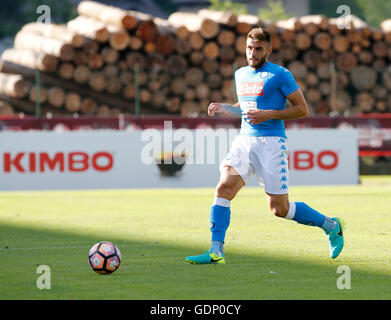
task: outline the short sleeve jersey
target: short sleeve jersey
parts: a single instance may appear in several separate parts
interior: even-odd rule
[[[256,70],[248,66],[238,69],[235,73],[235,77],[236,91],[240,105],[241,111],[243,112],[251,108],[255,108],[267,110],[281,110],[286,108],[287,100],[287,96],[299,88],[293,76],[289,70],[283,67],[268,61],[261,67]],[[242,117],[240,135],[255,136],[277,136],[286,137],[284,122],[283,120],[274,119],[268,120],[262,123],[253,125]]]

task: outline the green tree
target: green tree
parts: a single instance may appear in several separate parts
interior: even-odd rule
[[[237,15],[243,14],[247,14],[248,13],[247,6],[244,4],[239,3],[235,3],[230,0],[225,1],[223,0],[222,1],[218,0],[210,0],[211,5],[209,7],[210,10],[222,11],[227,12],[231,12]]]
[[[358,4],[362,10],[364,17],[368,24],[374,27],[379,27],[380,23],[385,20],[390,18],[391,10],[391,0],[370,0],[372,1],[364,0],[357,0]]]
[[[259,11],[258,15],[261,20],[266,21],[270,21],[275,22],[275,21],[287,19],[293,16],[293,15],[286,13],[284,9],[282,1],[278,0],[268,0],[268,8],[261,8]]]

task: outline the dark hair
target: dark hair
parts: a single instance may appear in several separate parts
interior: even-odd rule
[[[247,35],[247,38],[251,38],[255,41],[266,41],[269,43],[271,43],[271,37],[269,32],[260,27],[255,27],[257,28],[253,28]]]

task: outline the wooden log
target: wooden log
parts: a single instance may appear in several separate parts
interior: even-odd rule
[[[206,83],[212,90],[215,89],[220,88],[222,84],[222,78],[220,74],[218,73],[211,73],[206,76]]]
[[[48,72],[52,72],[56,70],[58,64],[58,60],[55,56],[43,53],[37,53],[32,50],[26,49],[6,49],[2,55],[2,68],[8,68],[11,64],[15,65],[19,65],[33,69],[37,69],[41,71]],[[2,72],[7,72],[6,70]]]
[[[191,88],[187,88],[184,93],[183,96],[185,100],[195,100],[196,98],[196,94],[195,89]]]
[[[316,70],[316,73],[320,80],[321,79],[330,79],[331,75],[330,64],[326,62],[323,62],[319,64]]]
[[[199,116],[202,111],[202,110],[199,104],[195,102],[191,101],[184,101],[180,108],[180,112],[181,116],[191,118],[196,118]]]
[[[308,16],[303,16],[299,18],[300,23],[302,24],[304,29],[307,33],[311,35],[315,35],[318,31],[318,30],[327,31],[329,30],[329,26],[330,26],[329,20],[326,16],[322,15],[306,15]],[[315,25],[317,29],[314,29],[313,25]]]
[[[384,59],[377,59],[373,62],[372,66],[373,70],[377,72],[381,72],[386,68],[386,64]]]
[[[65,106],[66,110],[72,113],[77,112],[80,110],[81,104],[81,98],[79,94],[75,92],[68,92],[65,97]]]
[[[310,49],[312,50],[310,50],[306,51],[303,55],[303,62],[307,68],[314,69],[318,66],[321,61],[321,56],[319,52],[319,51]]]
[[[335,108],[338,112],[342,112],[350,109],[352,104],[352,100],[350,95],[348,92],[341,90],[337,90],[336,95],[335,104]]]
[[[182,39],[181,40],[180,38],[175,40],[175,49],[177,53],[184,56],[184,55],[188,55],[192,49],[188,40]]]
[[[220,30],[219,25],[217,22],[199,15],[196,13],[186,12],[182,12],[178,11],[173,13],[168,17],[168,21],[175,27],[178,28],[184,26],[191,32],[195,32],[199,31],[202,36],[206,39],[211,39],[217,36]]]
[[[185,73],[185,81],[188,85],[193,86],[195,86],[201,83],[204,79],[204,73],[201,68],[190,67]]]
[[[11,104],[5,101],[0,100],[0,116],[13,116],[15,113],[14,109]]]
[[[89,16],[89,17],[97,19],[106,24],[112,24],[126,29],[131,30],[136,28],[141,17],[145,18],[148,15],[128,10],[124,10],[116,7],[106,5],[93,1],[83,1],[78,4],[77,10],[80,15]]]
[[[160,54],[167,55],[172,54],[175,50],[175,40],[173,36],[169,35],[158,35],[156,42],[156,48],[157,52],[162,53]]]
[[[47,101],[48,95],[48,90],[44,87],[40,86],[39,89],[39,99],[40,103],[44,103]],[[38,89],[36,86],[32,86],[29,93],[29,100],[35,103],[38,99]]]
[[[283,43],[278,53],[278,57],[284,62],[288,62],[296,59],[298,55],[298,50],[295,44],[290,42],[286,42],[288,43]]]
[[[331,93],[331,87],[330,82],[326,81],[323,81],[319,83],[318,89],[321,94],[321,95],[325,96],[329,96]]]
[[[91,88],[96,91],[103,91],[106,87],[106,82],[103,73],[99,72],[91,72],[89,76],[89,78],[88,82]]]
[[[188,40],[191,49],[196,50],[201,50],[205,43],[205,41],[200,32],[191,32],[187,40]]]
[[[184,77],[176,77],[172,80],[171,84],[171,88],[170,88],[172,92],[175,95],[179,96],[184,94],[187,88],[187,85]]]
[[[382,75],[382,82],[386,88],[390,91],[391,91],[391,66],[389,66],[383,70]]]
[[[243,55],[245,55],[246,51],[246,43],[247,39],[246,36],[239,36],[235,41],[235,48],[238,54]]]
[[[256,26],[261,26],[262,24],[258,16],[249,14],[241,14],[237,16],[237,23],[235,28],[236,32],[243,35],[247,35],[252,28]]]
[[[308,34],[304,33],[298,33],[296,37],[296,47],[300,50],[306,50],[310,47],[312,43],[311,38]]]
[[[87,38],[87,39],[84,44],[82,50],[89,55],[90,54],[97,53],[99,50],[100,46],[99,42],[93,39]]]
[[[237,15],[236,15],[231,12],[229,12],[219,11],[206,9],[202,9],[197,12],[197,14],[203,17],[208,18],[218,23],[219,24],[224,25],[230,27],[235,27],[238,21]]]
[[[32,33],[36,33],[45,37],[50,38],[55,38],[63,41],[71,45],[75,48],[80,48],[84,45],[85,38],[83,35],[79,34],[67,29],[66,25],[58,25],[51,23],[47,23],[33,22],[27,24],[23,26],[21,30]]]
[[[237,56],[236,60],[235,58],[235,63],[238,68],[240,68],[246,66],[247,66],[247,61],[246,57],[242,56]],[[280,60],[279,62],[280,66],[282,63]]]
[[[149,41],[144,44],[144,48],[143,48],[146,53],[151,54],[149,53],[154,53],[156,50],[156,46],[155,42],[151,41]]]
[[[63,106],[65,101],[65,92],[62,88],[58,87],[55,86],[48,89],[48,101],[50,105],[56,108],[59,108]]]
[[[143,39],[137,36],[130,36],[129,41],[129,46],[133,51],[137,51],[143,48]]]
[[[211,59],[215,59],[219,56],[220,48],[214,41],[209,41],[211,42],[206,43],[203,48],[203,52],[206,58]]]
[[[356,67],[357,63],[357,59],[355,55],[349,52],[344,52],[340,54],[339,54],[336,59],[336,65],[339,70],[344,71],[349,71]]]
[[[346,73],[342,71],[338,71],[337,74],[337,87],[341,89],[346,87],[350,82],[349,78],[347,74],[348,73]]]
[[[188,63],[186,59],[182,56],[177,54],[173,54],[167,59],[166,66],[167,69],[171,74],[176,75],[183,74],[183,71],[187,69]]]
[[[205,61],[205,57],[202,51],[192,51],[190,55],[190,62],[195,66],[202,66],[203,62]]]
[[[280,38],[278,34],[273,34],[275,35],[271,35],[271,45],[274,50],[279,50],[281,46],[281,42],[282,43]]]
[[[71,61],[74,55],[74,49],[71,45],[64,42],[60,40],[52,38],[47,38],[44,36],[39,35],[29,32],[25,32],[19,31],[15,37],[14,44],[15,49],[29,49],[39,53],[45,53],[59,58],[65,61]]]
[[[221,89],[223,97],[228,100],[231,101],[234,99],[234,82],[231,78],[230,80],[224,80],[223,83],[222,89]]]
[[[0,93],[4,94],[10,97],[17,98],[24,98],[28,93],[29,92],[32,85],[31,82],[25,80],[21,75],[15,74],[0,73]]]
[[[376,71],[371,68],[371,67],[359,65],[352,69],[350,73],[351,77],[351,81],[354,88],[360,91],[369,90],[373,89],[376,84],[377,79],[377,75]]]
[[[380,58],[384,58],[387,56],[388,48],[387,44],[385,42],[377,41],[379,42],[375,42],[372,47],[372,51],[375,57]]]
[[[333,47],[335,51],[339,53],[346,52],[349,48],[349,43],[346,37],[342,35],[337,35],[333,40]]]
[[[220,61],[225,62],[231,62],[231,63],[235,60],[236,56],[236,52],[234,48],[231,46],[221,46],[219,52],[219,57]]]
[[[201,99],[206,99],[208,98],[210,94],[210,90],[209,86],[205,83],[201,83],[197,85],[196,84],[195,93],[196,91],[196,96],[197,98],[203,100]]]
[[[81,103],[80,107],[80,111],[84,114],[92,114],[96,113],[98,107],[96,102],[93,99],[89,98],[84,98]]]
[[[90,55],[89,56],[88,64],[89,68],[94,69],[99,69],[103,66],[104,62],[101,54],[95,53],[94,53]]]
[[[137,27],[136,36],[138,36],[146,42],[151,42],[155,41],[158,35],[158,28],[156,24],[154,23],[153,19],[149,19],[151,20],[147,20],[140,22],[139,26]]]
[[[297,60],[290,63],[289,62],[288,68],[291,72],[295,79],[305,79],[305,78],[307,74],[307,68],[305,64]]]
[[[222,62],[224,63],[220,63],[219,70],[219,71],[224,78],[228,78],[232,79],[234,74],[234,67],[232,63]]]
[[[70,63],[62,63],[59,68],[58,73],[61,78],[66,79],[72,79],[73,77],[74,70],[74,66]]]
[[[8,103],[13,106],[15,112],[19,112],[34,115],[36,111],[36,107],[34,103],[28,100],[15,98],[0,93],[0,100],[4,101]],[[42,106],[41,104],[41,114],[45,114],[49,112],[52,114],[54,113],[57,114],[66,114],[66,112],[65,111],[61,111],[47,104],[43,104]]]
[[[79,50],[80,51],[76,51],[72,61],[75,65],[80,65],[84,64],[87,65],[88,63],[89,58],[89,54],[87,52]]]
[[[110,47],[104,47],[101,52],[101,56],[103,60],[104,63],[109,64],[114,64],[118,61],[119,57],[119,53],[118,50],[116,50]]]
[[[217,60],[213,59],[205,59],[202,64],[202,69],[207,73],[215,73],[219,68],[219,63]]]
[[[175,34],[177,38],[186,39],[188,39],[191,33],[187,27],[183,25],[176,27],[176,31]]]
[[[380,100],[375,102],[375,112],[384,113],[389,111],[388,109],[387,102],[384,100]]]
[[[109,39],[108,39],[110,46],[114,49],[119,51],[123,50],[128,47],[130,41],[130,37],[126,29],[124,29],[114,25],[108,25],[107,28],[109,32]]]
[[[81,15],[71,20],[67,24],[67,29],[73,32],[77,32],[87,37],[97,41],[101,43],[107,42],[109,38],[109,32],[106,25],[100,21],[96,19],[87,16]]]
[[[178,97],[171,97],[167,99],[165,103],[165,110],[166,110],[171,113],[175,113],[179,112],[181,104],[181,99]]]
[[[235,34],[233,31],[229,30],[222,30],[219,34],[217,38],[217,42],[222,46],[233,46],[235,42]]]
[[[318,84],[319,80],[317,75],[316,74],[312,72],[308,72],[304,80],[305,80],[305,83],[310,87],[314,87]]]
[[[375,101],[373,97],[367,92],[361,92],[357,94],[355,98],[356,104],[358,108],[360,111],[365,113],[372,112],[374,108],[375,104]]]
[[[79,84],[86,83],[88,82],[90,74],[90,70],[87,66],[83,65],[77,65],[75,68],[73,75],[73,80],[77,83]]]
[[[316,48],[320,49],[321,50],[327,50],[330,48],[331,44],[331,38],[328,32],[320,32],[314,36],[314,40],[313,42]]]
[[[165,100],[166,102],[167,97],[164,91],[162,90],[158,91],[153,92],[151,100],[151,104],[153,108],[158,109],[163,109],[165,105]]]
[[[127,65],[131,70],[135,70],[135,66],[138,65],[139,69],[140,70],[144,69],[144,68],[146,64],[145,57],[142,53],[138,52],[128,52],[130,53],[126,54],[126,61]]]
[[[117,65],[107,64],[109,65],[104,66],[104,69],[103,67],[102,72],[105,78],[117,77],[119,72]]]
[[[379,85],[377,85],[372,89],[371,93],[376,100],[384,100],[386,99],[388,95],[387,88],[383,86]]]
[[[321,100],[321,93],[318,89],[314,88],[311,88],[306,91],[306,97],[307,101],[311,104],[315,104]]]
[[[358,55],[358,59],[360,63],[361,64],[370,65],[372,64],[374,59],[373,60],[373,55],[371,51],[367,50],[362,50]]]
[[[119,79],[117,77],[113,76],[109,77],[105,77],[106,81],[105,90],[110,94],[116,94],[121,92],[123,86]]]

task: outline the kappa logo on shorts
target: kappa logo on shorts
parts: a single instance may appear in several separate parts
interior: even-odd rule
[[[287,177],[286,176],[282,176],[280,182],[283,182],[287,181]]]
[[[286,173],[288,171],[284,168],[282,168],[280,172],[281,173]]]
[[[281,143],[285,143],[286,142],[285,139],[281,138],[280,139],[278,142]]]
[[[286,165],[286,163],[283,159],[279,164],[280,166],[285,165]]]
[[[281,190],[286,190],[287,189],[287,185],[285,184],[283,184],[280,189]]]
[[[281,145],[280,150],[286,150],[286,146],[285,145]]]

